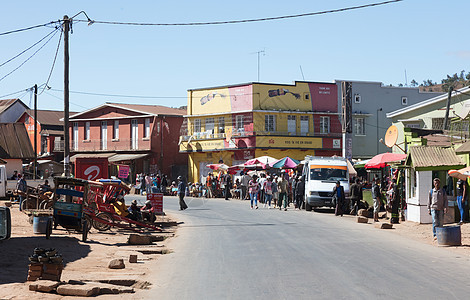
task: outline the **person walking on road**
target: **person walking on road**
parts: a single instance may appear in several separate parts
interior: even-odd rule
[[[182,178],[182,176],[178,176],[177,178],[178,182],[177,195],[178,193],[179,199],[180,210],[184,210],[188,208],[184,200],[185,192],[186,189],[185,184]]]
[[[240,175],[242,176],[241,179],[241,200],[245,200],[248,196],[247,192],[248,190],[248,186],[251,179],[250,176],[242,171],[241,171]]]
[[[463,224],[465,217],[465,206],[467,189],[467,185],[466,180],[459,179],[457,182],[456,186],[457,202],[460,213],[460,220],[459,225]]]
[[[399,208],[401,199],[398,186],[397,181],[396,179],[392,179],[392,183],[391,188],[392,192],[391,199],[391,207],[392,209],[391,214],[391,218],[390,220],[391,224],[398,224],[399,222]]]
[[[333,189],[333,194],[332,198],[334,202],[335,206],[335,215],[338,216],[338,215],[343,216],[343,207],[345,200],[345,195],[344,188],[345,187],[341,186],[340,181],[337,181],[335,186]]]
[[[24,194],[26,194],[28,189],[27,187],[27,183],[22,174],[18,174],[17,177],[18,179],[16,188],[19,193],[18,192],[19,204],[19,210],[22,211],[22,206],[24,199]]]
[[[230,174],[228,173],[226,173],[224,177],[225,191],[225,200],[229,200],[230,196],[231,196],[231,192],[230,191],[232,187],[232,179]]]
[[[448,206],[448,202],[446,194],[444,190],[440,186],[440,178],[435,178],[433,182],[434,188],[430,190],[429,194],[427,208],[428,206],[428,212],[432,217],[433,224],[432,222],[433,236],[436,240],[436,227],[442,227],[443,225],[444,214],[447,212]]]
[[[380,186],[379,188],[380,179],[378,178],[376,178],[373,183],[371,190],[373,200],[374,208],[374,222],[378,222],[379,221],[378,218],[380,208],[382,204]]]
[[[265,208],[267,206],[269,210],[271,207],[271,202],[273,195],[273,186],[272,177],[268,175],[267,179],[264,184],[265,197],[265,201],[264,206]]]
[[[297,180],[295,189],[296,205],[298,210],[302,210],[302,206],[304,201],[305,185],[305,183],[304,176],[299,175]]]
[[[355,183],[351,185],[350,189],[351,193],[351,201],[350,214],[355,215],[357,215],[359,205],[359,201],[363,199],[362,191],[362,187],[361,187],[359,178],[356,178]]]
[[[272,187],[273,195],[272,200],[273,198],[273,207],[276,208],[279,194],[278,189],[278,176],[276,175],[273,180],[272,183]]]
[[[278,206],[280,211],[281,209],[281,205],[285,206],[284,207],[284,210],[287,211],[288,199],[288,192],[289,184],[287,180],[286,179],[286,174],[285,172],[281,172],[281,176],[279,181],[278,183],[279,191],[279,195]]]
[[[250,197],[251,209],[253,209],[253,203],[254,201],[255,209],[258,209],[258,205],[257,203],[258,199],[259,185],[257,181],[257,176],[255,175],[253,175],[253,177],[251,181],[249,183],[249,191]]]

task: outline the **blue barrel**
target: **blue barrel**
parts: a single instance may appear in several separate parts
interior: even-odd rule
[[[461,227],[459,226],[447,226],[443,227],[438,227],[436,228],[437,240],[439,245],[456,246],[460,246],[461,244]]]
[[[36,234],[44,234],[46,233],[47,225],[48,220],[52,218],[49,216],[35,216],[33,219],[33,233]]]

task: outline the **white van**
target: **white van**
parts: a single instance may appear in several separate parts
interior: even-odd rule
[[[0,198],[4,198],[6,197],[7,183],[6,167],[4,165],[0,165]]]
[[[345,196],[349,197],[349,175],[347,162],[345,158],[339,157],[324,157],[306,156],[304,162],[303,174],[305,177],[305,206],[307,211],[311,211],[314,208],[326,206],[327,207],[334,207],[332,200],[332,193],[337,181],[339,181],[345,192]]]

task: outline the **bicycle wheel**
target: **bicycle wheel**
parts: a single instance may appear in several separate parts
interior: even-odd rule
[[[93,220],[93,227],[98,230],[101,231],[106,231],[110,229],[111,227],[111,225],[101,222],[97,220]],[[111,215],[107,213],[103,212],[101,212],[96,215],[96,218],[100,219],[107,222],[112,223],[113,221],[113,219]]]

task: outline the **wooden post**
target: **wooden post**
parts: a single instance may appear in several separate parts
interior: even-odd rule
[[[66,177],[70,176],[70,155],[69,120],[69,30],[70,20],[66,14],[63,19],[64,33],[64,173]]]

